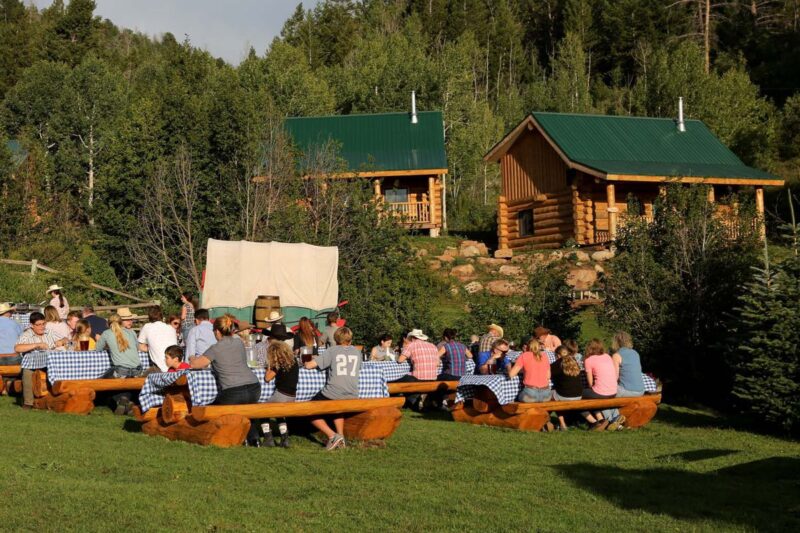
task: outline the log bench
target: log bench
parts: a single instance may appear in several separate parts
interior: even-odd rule
[[[21,365],[2,365],[0,368],[0,393],[4,392],[6,386],[5,382],[6,378],[19,378],[21,375]]]
[[[48,410],[62,413],[81,414],[88,414],[95,408],[94,401],[98,392],[111,392],[140,391],[145,382],[145,378],[121,378],[55,381],[52,386],[48,385],[46,370],[35,370],[33,378],[34,408]]]
[[[286,403],[266,403],[231,405],[191,406],[187,389],[172,386],[160,408],[153,408],[142,414],[138,409],[134,409],[135,416],[142,424],[142,430],[145,434],[204,445],[214,445],[220,447],[229,447],[241,445],[247,436],[251,419],[314,417],[332,415],[345,415],[344,435],[349,439],[360,440],[383,440],[392,435],[399,425],[402,415],[400,410],[405,398],[388,398],[318,401]]]
[[[393,382],[387,383],[389,394],[416,394],[440,392],[455,392],[459,383],[458,381],[417,381],[415,382]]]
[[[645,425],[653,418],[661,401],[661,394],[647,394],[641,397],[627,398],[593,399],[570,401],[554,401],[534,403],[516,402],[500,405],[488,388],[472,399],[471,405],[456,404],[451,411],[454,421],[509,428],[527,431],[540,431],[550,419],[550,413],[556,411],[562,413],[566,411],[593,411],[616,408],[626,417],[625,427],[637,428]]]

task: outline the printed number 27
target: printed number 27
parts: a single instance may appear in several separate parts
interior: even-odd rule
[[[337,357],[336,374],[340,376],[347,375],[348,373],[348,361],[350,364],[350,370],[349,375],[355,377],[356,375],[356,367],[358,360],[358,356],[354,355],[341,355]]]

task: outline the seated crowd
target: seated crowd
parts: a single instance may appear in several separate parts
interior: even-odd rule
[[[467,360],[474,360],[476,375],[506,374],[508,380],[521,375],[520,403],[640,396],[644,394],[640,359],[627,332],[616,333],[610,355],[598,338],[588,342],[583,356],[574,340],[562,341],[547,328],[537,327],[516,358],[509,357],[512,344],[504,338],[503,327],[491,323],[482,337],[473,336],[469,346],[459,340],[457,330],[447,327],[436,345],[419,329],[411,329],[394,348],[392,335],[384,334],[366,355],[352,345],[353,333],[341,324],[337,313],[329,313],[324,331],[318,331],[313,321],[303,316],[294,333],[282,323],[283,316],[275,312],[268,318],[268,327],[262,331],[265,340],[254,347],[249,323],[227,315],[211,320],[207,309],[198,309],[189,292],[182,295],[182,314],[165,318],[159,305],[149,308],[146,322],[137,335],[133,329],[134,317],[129,308],[120,308],[106,320],[96,315],[90,305],[80,312],[70,310],[59,286],[52,286],[47,294],[54,296],[44,311],[29,314],[29,328],[24,331],[11,317],[14,310],[11,304],[0,304],[0,365],[19,365],[22,355],[35,350],[67,349],[72,351],[107,350],[112,364],[103,378],[127,378],[144,376],[150,373],[211,367],[218,385],[217,405],[258,402],[262,386],[253,372],[248,350],[258,352],[266,373],[265,380],[276,384],[270,402],[294,402],[300,367],[327,371],[326,385],[313,400],[333,400],[358,398],[358,377],[363,361],[409,363],[411,371],[397,381],[457,381],[467,374]],[[272,431],[276,428],[282,447],[289,447],[289,437],[285,420],[253,421],[246,441],[253,446],[276,446]],[[626,419],[615,409],[580,413],[593,431],[621,428]],[[328,437],[327,449],[344,447],[343,418],[334,418],[332,428],[322,417],[311,423]],[[446,409],[445,393],[407,395],[407,405],[418,411],[433,404]],[[32,370],[22,369],[23,408],[29,409],[33,406]],[[130,413],[134,404],[134,394],[127,392],[113,395],[117,414]],[[568,429],[564,414],[557,412],[558,430]],[[147,352],[151,365],[145,369],[138,351]],[[555,362],[551,363],[547,352],[555,353]],[[555,429],[549,421],[545,429]]]

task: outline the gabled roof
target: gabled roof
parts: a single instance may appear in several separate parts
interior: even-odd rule
[[[512,131],[485,156],[485,160],[498,160],[527,127],[538,129],[570,167],[584,170],[599,177],[610,179],[631,179],[638,176],[644,181],[674,178],[701,178],[705,181],[744,180],[762,181],[770,185],[780,185],[784,182],[779,177],[746,165],[732,152],[700,120],[685,120],[686,131],[679,132],[674,119],[534,112]]]
[[[323,145],[332,140],[340,145],[338,155],[346,161],[350,171],[385,174],[393,172],[412,174],[447,173],[447,168],[442,113],[438,111],[418,112],[418,123],[412,125],[410,113],[392,113],[293,118],[285,119],[284,126],[298,148],[304,151],[315,145]]]

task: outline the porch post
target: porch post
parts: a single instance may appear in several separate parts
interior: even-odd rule
[[[429,175],[428,180],[428,205],[430,221],[431,225],[430,234],[431,237],[439,237],[439,228],[437,227],[436,206],[435,181],[435,177]]]
[[[447,232],[447,213],[446,190],[446,174],[441,174],[440,177],[441,182],[442,214],[442,228],[445,233]]]
[[[617,227],[617,214],[618,210],[616,206],[615,195],[615,187],[614,183],[608,183],[606,187],[607,199],[607,203],[609,238],[612,242],[616,239]]]
[[[381,195],[381,180],[377,178],[373,181],[374,187],[374,194],[376,198],[376,199],[380,199]]]
[[[763,187],[756,187],[755,190],[756,207],[760,224],[760,229],[761,239],[764,240],[766,239],[766,232],[764,210],[764,191]]]

